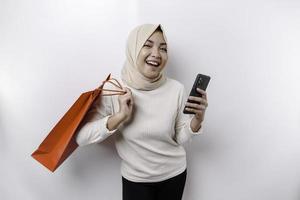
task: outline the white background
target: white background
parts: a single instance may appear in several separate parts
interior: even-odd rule
[[[300,200],[300,55],[300,1],[292,0],[254,0],[250,1],[240,0],[181,1],[177,0],[126,0],[88,0],[84,1],[74,0],[45,1],[35,0],[0,0],[0,7],[0,180],[0,199],[7,200],[23,199],[30,200],[49,200],[88,199],[121,200],[121,191],[120,160],[114,147],[112,137],[103,142],[77,149],[53,174],[29,156],[82,92],[95,89],[110,72],[118,78],[125,58],[125,45],[128,34],[135,26],[144,23],[162,23],[168,38],[169,60],[166,69],[166,75],[182,82],[189,92],[197,73],[209,74],[212,78],[207,90],[209,104],[205,120],[205,134],[197,137],[190,143],[186,145],[188,156],[188,175],[183,200]]]

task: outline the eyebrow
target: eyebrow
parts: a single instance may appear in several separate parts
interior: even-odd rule
[[[148,39],[147,42],[154,43],[154,42]],[[165,43],[160,43],[160,45],[168,45]]]

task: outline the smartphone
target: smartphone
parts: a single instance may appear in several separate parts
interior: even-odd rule
[[[198,88],[199,88],[205,91],[207,87],[210,80],[210,77],[206,75],[200,74],[197,75],[192,88],[190,92],[189,96],[194,96],[199,97],[203,96],[195,89]],[[188,111],[185,108],[189,106],[185,106],[183,112],[185,114],[195,114],[195,113]],[[187,102],[194,103],[200,104],[199,103],[188,99]]]

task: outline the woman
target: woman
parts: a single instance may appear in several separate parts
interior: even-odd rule
[[[179,81],[166,77],[164,73],[164,68],[168,59],[166,38],[161,25],[144,24],[135,28],[128,37],[126,53],[127,58],[121,72],[121,85],[125,86],[126,94],[117,96],[102,96],[100,101],[95,102],[85,118],[86,122],[83,127],[79,130],[76,140],[79,146],[101,142],[110,135],[114,136],[116,149],[122,160],[121,167],[123,200],[164,200],[168,199],[177,200],[182,199],[186,178],[186,153],[182,145],[193,136],[201,134],[203,130],[201,124],[204,118],[205,110],[207,106],[207,99],[205,91],[198,89],[198,92],[202,94],[202,98],[198,97],[188,97],[192,100],[197,101],[200,105],[193,103],[186,103],[186,92],[183,85]],[[194,114],[183,114],[183,109],[186,104]]]

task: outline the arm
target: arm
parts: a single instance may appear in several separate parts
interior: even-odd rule
[[[183,111],[185,103],[187,100],[187,95],[184,87],[182,84],[181,90],[180,88],[178,103],[179,106],[176,119],[175,126],[175,139],[178,144],[182,144],[191,139],[193,136],[203,134],[203,126],[199,126],[199,122],[194,120],[198,120],[194,118],[193,119],[194,114],[184,114]]]
[[[98,143],[104,140],[111,135],[116,132],[117,128],[118,128],[122,121],[122,117],[117,113],[113,114],[112,110],[112,101],[111,96],[99,96],[92,105],[83,120],[81,127],[77,131],[76,141],[79,146],[83,146],[94,143]]]

